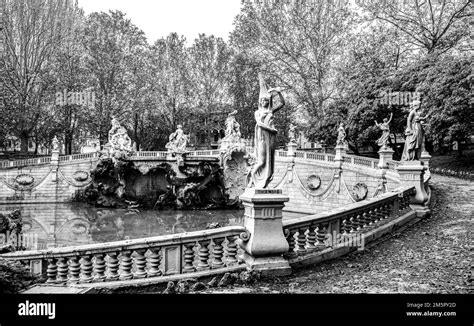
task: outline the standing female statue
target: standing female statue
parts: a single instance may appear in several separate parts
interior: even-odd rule
[[[378,146],[380,146],[382,150],[383,149],[387,149],[387,146],[390,135],[390,127],[389,125],[392,120],[393,116],[392,112],[389,119],[385,118],[383,119],[383,123],[379,124],[376,120],[375,122],[376,126],[382,130],[382,135],[377,141]]]
[[[414,101],[411,105],[411,111],[409,114],[407,121],[407,128],[405,132],[406,138],[405,145],[402,157],[402,161],[411,161],[420,160],[421,154],[424,150],[424,131],[422,123],[427,117],[422,117],[419,111],[420,107],[420,101]]]
[[[338,135],[336,143],[337,146],[346,146],[346,134],[345,130],[344,123],[341,122],[338,129]]]
[[[273,178],[275,157],[275,147],[277,130],[274,125],[274,114],[285,106],[285,102],[281,92],[276,89],[268,89],[262,75],[259,73],[260,88],[260,92],[258,108],[255,113],[256,126],[255,127],[255,152],[256,162],[249,174],[248,187],[262,188],[266,188]],[[279,98],[279,104],[274,107],[274,98],[277,94]]]

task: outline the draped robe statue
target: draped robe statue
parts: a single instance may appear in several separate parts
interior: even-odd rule
[[[389,125],[392,119],[393,115],[392,113],[389,119],[384,118],[383,123],[379,124],[377,123],[379,122],[375,121],[376,126],[380,128],[382,131],[382,136],[377,140],[377,144],[382,148],[380,149],[386,149],[388,144],[388,142],[390,135],[390,127]]]
[[[260,88],[260,92],[258,108],[255,113],[256,126],[255,127],[255,163],[249,174],[248,181],[248,187],[253,187],[261,189],[265,189],[273,179],[274,169],[276,137],[277,131],[274,125],[274,114],[284,107],[285,103],[281,92],[275,89],[268,89],[262,75],[259,73]],[[273,99],[277,94],[279,98],[279,104],[275,106]]]
[[[414,101],[411,105],[411,111],[407,119],[407,128],[405,132],[406,138],[404,149],[401,161],[415,161],[420,160],[422,152],[424,151],[425,133],[422,124],[426,117],[422,117],[419,111],[420,107],[420,101]]]

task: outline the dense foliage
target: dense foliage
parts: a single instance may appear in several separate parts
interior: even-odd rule
[[[469,0],[411,1],[352,1],[343,0],[300,2],[243,2],[228,42],[218,37],[202,34],[192,41],[174,33],[150,43],[142,32],[125,14],[118,11],[94,13],[86,16],[74,0],[35,0],[25,1],[5,0],[0,26],[2,49],[0,57],[0,143],[10,134],[19,138],[23,152],[27,151],[29,139],[49,146],[54,135],[58,135],[69,154],[74,151],[73,145],[93,136],[105,144],[112,117],[116,116],[127,129],[138,150],[162,150],[169,134],[181,123],[186,130],[208,141],[214,119],[236,109],[244,138],[252,138],[254,127],[253,114],[258,102],[258,72],[264,72],[270,84],[283,90],[288,106],[277,115],[280,145],[286,143],[289,124],[294,124],[312,140],[334,145],[337,125],[346,123],[350,148],[356,153],[363,147],[377,148],[375,142],[380,134],[374,123],[393,114],[391,129],[395,136],[402,134],[406,123],[408,105],[381,105],[379,99],[382,91],[422,93],[422,111],[429,112],[428,129],[430,145],[442,147],[456,141],[462,144],[472,133],[472,105],[471,96],[473,51],[472,34],[473,7]],[[89,92],[95,93],[95,105],[87,105],[77,99]]]

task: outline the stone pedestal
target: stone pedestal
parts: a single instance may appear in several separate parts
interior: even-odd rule
[[[411,198],[411,206],[417,213],[417,217],[424,217],[429,215],[430,211],[426,204],[428,199],[428,195],[425,190],[424,180],[425,168],[422,161],[408,161],[405,162],[397,168],[400,178],[400,186],[404,187],[409,186],[407,187],[414,186],[416,191],[414,195]]]
[[[381,148],[378,153],[379,155],[379,159],[378,168],[381,169],[388,169],[388,162],[393,160],[393,156],[394,152],[391,148],[385,147],[386,148]]]
[[[426,170],[429,170],[429,164],[431,159],[431,155],[428,152],[424,151],[421,154],[420,162],[421,161],[422,161]]]
[[[244,225],[250,235],[248,241],[240,240],[239,243],[244,252],[243,259],[246,263],[249,270],[261,272],[263,276],[273,275],[282,276],[291,274],[291,268],[287,260],[281,256],[289,250],[288,243],[283,233],[282,220],[282,211],[285,202],[289,201],[288,197],[282,195],[281,189],[259,189],[247,188],[241,197],[245,210],[245,216]]]
[[[53,150],[52,152],[50,164],[51,164],[52,177],[52,181],[55,182],[57,181],[57,174],[59,166],[59,158],[60,154],[59,150]]]
[[[287,145],[288,152],[288,156],[290,157],[294,157],[296,155],[297,147],[297,143],[293,142],[289,142]]]
[[[334,160],[337,168],[342,169],[342,167],[344,160],[344,156],[346,153],[346,147],[342,145],[339,145],[335,147],[336,152]]]

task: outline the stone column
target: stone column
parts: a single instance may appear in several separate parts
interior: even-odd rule
[[[52,152],[50,164],[51,165],[52,177],[52,181],[55,182],[57,181],[57,174],[59,166],[59,156],[60,154],[59,149],[53,149]]]
[[[343,158],[346,153],[346,147],[341,145],[339,145],[334,149],[336,150],[336,154],[334,160],[335,161],[338,168],[342,169],[342,165],[344,160]]]
[[[411,197],[411,206],[416,212],[418,217],[424,217],[429,216],[430,212],[429,208],[426,205],[428,198],[428,196],[425,190],[424,178],[425,172],[425,168],[422,161],[406,161],[401,165],[397,168],[400,178],[400,186],[405,187],[415,186],[416,193]]]
[[[335,165],[334,175],[337,183],[336,192],[339,193],[341,189],[341,178],[343,170],[344,156],[346,153],[346,147],[342,145],[337,145],[335,149],[336,150],[336,154],[334,159]]]
[[[291,142],[291,140],[287,145],[288,153],[288,157],[294,157],[296,155],[297,145],[295,142]]]
[[[291,268],[287,260],[281,256],[285,253],[289,251],[289,246],[283,232],[282,217],[282,211],[285,202],[289,201],[289,197],[283,196],[281,189],[259,189],[247,188],[241,197],[245,210],[244,226],[248,231],[250,235],[248,239],[240,239],[239,244],[244,251],[243,258],[249,270],[261,272],[263,276],[274,275],[279,276],[283,276],[291,274]]]
[[[379,150],[378,155],[379,153],[379,159],[378,168],[381,169],[388,169],[388,162],[393,160],[393,156],[394,152],[391,148],[385,147],[384,149],[383,147]]]

